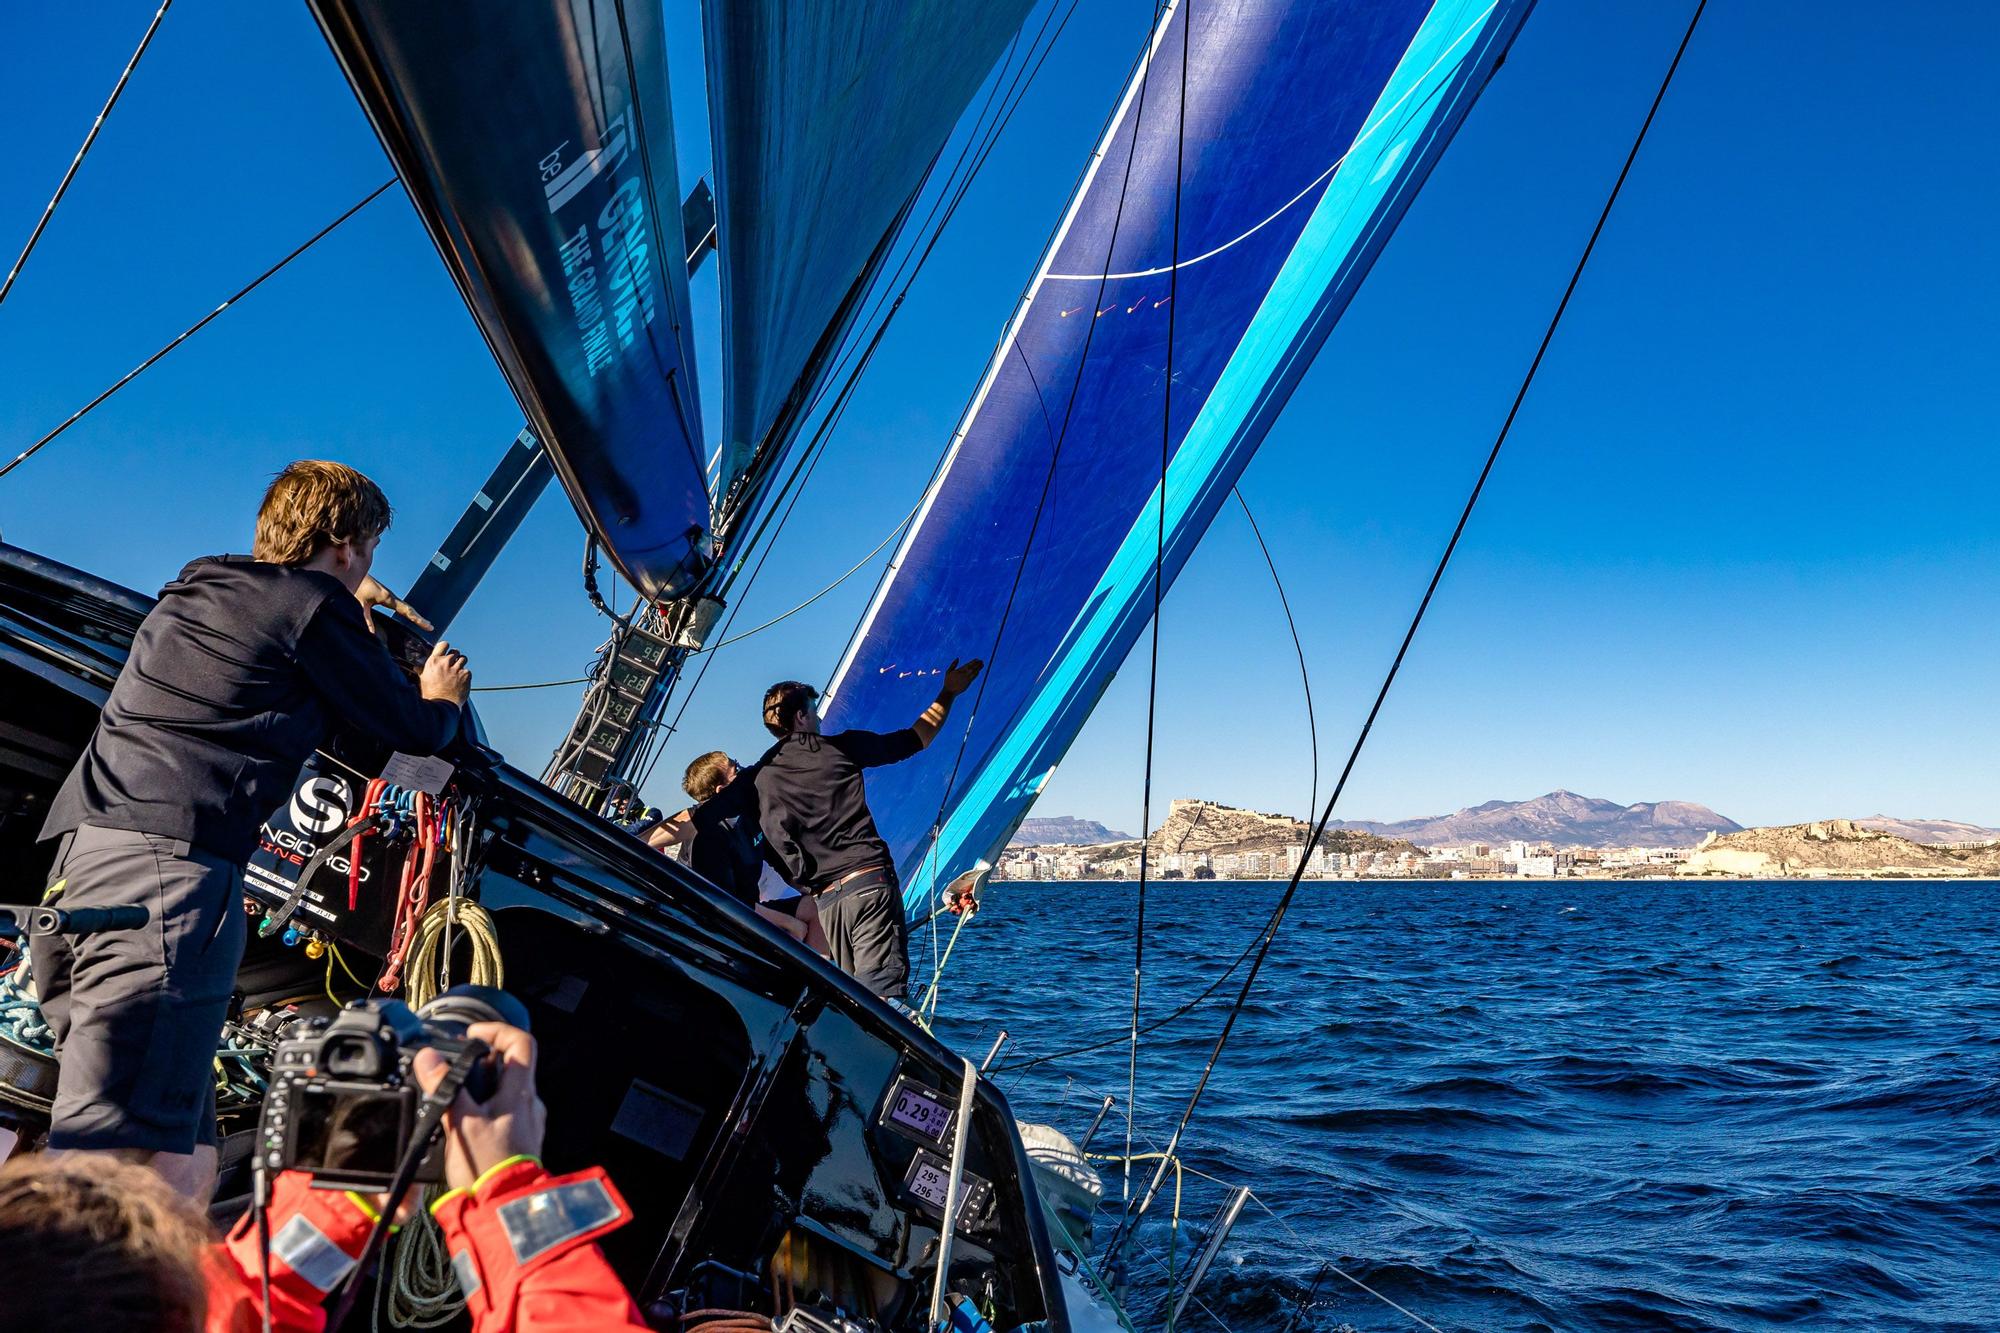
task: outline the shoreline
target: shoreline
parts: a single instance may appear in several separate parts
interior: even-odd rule
[[[1683,884],[1912,882],[1971,884],[2000,884],[2000,877],[1969,875],[1939,875],[1828,873],[1821,874],[1744,876],[1715,874],[1687,875],[1569,876],[1508,876],[1486,875],[1457,878],[1374,876],[1307,876],[1300,884],[1352,885],[1357,884],[1433,885],[1490,884],[1613,886],[1634,883],[1678,883]],[[1062,878],[993,878],[987,885],[1050,887],[1072,884],[1137,885],[1136,877],[1070,877]],[[1232,878],[1192,879],[1181,877],[1166,879],[1148,877],[1147,887],[1239,884],[1284,886],[1290,882],[1287,878]]]

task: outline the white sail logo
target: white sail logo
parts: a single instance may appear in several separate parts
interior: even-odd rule
[[[297,789],[290,803],[289,812],[293,826],[298,831],[316,836],[323,835],[343,825],[353,805],[353,791],[344,779],[335,775],[320,775],[314,777]]]
[[[632,347],[657,314],[659,278],[648,255],[652,221],[643,180],[637,174],[618,180],[617,169],[629,159],[632,139],[628,111],[611,120],[601,145],[563,164],[566,142],[540,160],[537,167],[552,217],[602,179],[606,192],[585,202],[604,199],[595,219],[596,236],[587,217],[559,242],[558,255],[588,373],[593,377],[616,363],[620,351]]]

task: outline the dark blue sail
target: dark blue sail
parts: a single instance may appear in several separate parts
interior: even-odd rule
[[[871,806],[898,859],[911,911],[924,912],[936,887],[994,857],[1048,779],[1152,613],[1170,306],[1175,307],[1162,582],[1175,577],[1518,30],[1533,0],[1179,0],[1171,6],[955,437],[950,455],[831,686],[827,727],[896,728],[917,715],[953,656],[988,658],[987,677],[922,756],[870,775]],[[1178,265],[1173,244],[1177,168],[1180,176]]]
[[[581,518],[636,587],[654,598],[683,592],[705,567],[710,516],[689,325],[686,268],[666,69],[657,4],[610,0],[423,0],[313,0],[312,8]]]
[[[754,457],[764,477],[783,453],[933,160],[1031,7],[1029,0],[712,0],[704,6],[709,62],[709,97],[716,168],[724,359],[724,407],[715,492],[732,516],[749,502],[735,487]]]

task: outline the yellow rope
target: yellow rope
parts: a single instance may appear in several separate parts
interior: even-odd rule
[[[470,942],[472,956],[469,980],[476,984],[497,987],[504,985],[504,967],[497,927],[492,914],[474,902],[449,897],[431,905],[419,922],[417,938],[411,948],[406,975],[406,999],[413,1008],[419,1008],[442,992],[443,968],[451,962],[445,953],[443,941],[448,925]]]

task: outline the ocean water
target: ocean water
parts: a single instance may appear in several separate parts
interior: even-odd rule
[[[1257,1192],[1181,1327],[1278,1333],[1319,1278],[1300,1330],[1444,1330],[2000,1329],[2000,885],[1933,882],[1691,884],[1632,882],[1308,883],[1302,890],[1186,1139],[1180,1232],[1171,1224],[1172,1185],[1140,1232],[1135,1278],[1180,1266],[1222,1196],[1211,1175]],[[994,1068],[1017,1113],[1083,1134],[1103,1092],[1121,1099],[1091,1150],[1122,1152],[1136,888],[1130,884],[996,884],[942,973],[940,1035],[977,1056],[1003,1027],[1011,1035]],[[1143,1015],[1161,1016],[1199,993],[1245,948],[1281,891],[1268,883],[1166,882],[1148,888]],[[1158,1147],[1170,1133],[1238,984],[1232,977],[1209,1003],[1140,1043],[1135,1148]],[[1114,1044],[1023,1069],[1018,1063],[1106,1037]],[[917,975],[930,976],[933,944],[927,929],[911,942]],[[1122,1167],[1105,1163],[1109,1193],[1119,1194]]]

